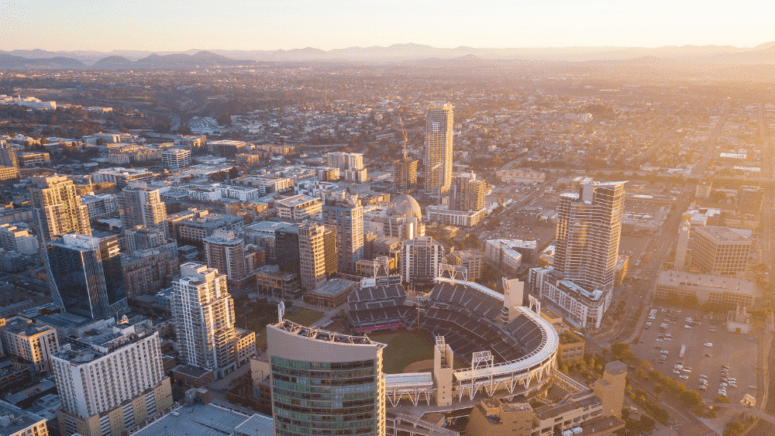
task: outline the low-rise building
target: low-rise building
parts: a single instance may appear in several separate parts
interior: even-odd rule
[[[20,316],[16,316],[8,319],[0,320],[0,332],[2,336],[2,348],[6,354],[12,355],[32,364],[37,374],[45,374],[51,371],[51,357],[57,352],[59,348],[56,330],[50,326],[37,324],[27,318]]]
[[[17,154],[17,158],[20,166],[28,167],[31,166],[50,166],[50,157],[49,153],[45,152],[22,152]]]
[[[161,153],[161,159],[163,164],[167,167],[173,169],[177,169],[185,167],[191,165],[191,151],[185,149],[175,148],[166,150]]]
[[[661,271],[656,280],[654,298],[661,300],[674,300],[680,301],[690,298],[696,299],[697,304],[714,304],[727,305],[732,307],[741,306],[752,308],[755,300],[755,283],[735,278],[675,271]]]
[[[275,205],[278,215],[282,219],[286,219],[296,221],[302,221],[309,218],[322,211],[322,204],[319,199],[307,196],[308,195],[299,194],[284,199],[276,200]]]
[[[0,401],[0,436],[49,436],[48,428],[46,423],[46,419],[33,413],[23,410],[18,407],[4,401]]]
[[[483,260],[483,256],[480,254],[471,250],[462,250],[460,251],[455,251],[449,254],[446,258],[446,262],[451,265],[458,266],[466,268],[467,274],[467,280],[472,281],[479,280],[482,276]]]
[[[426,212],[427,220],[450,225],[462,227],[474,227],[484,218],[487,210],[483,209],[476,211],[463,211],[451,210],[446,206],[432,205],[427,207],[426,208]]]
[[[357,282],[344,279],[334,278],[327,281],[327,282],[307,293],[305,298],[308,303],[319,306],[330,308],[335,308],[345,304],[350,293],[357,285]]]
[[[300,278],[298,274],[280,271],[279,265],[265,265],[255,271],[257,283],[257,292],[261,295],[277,300],[282,300],[286,301],[295,299],[300,297],[302,292]]]

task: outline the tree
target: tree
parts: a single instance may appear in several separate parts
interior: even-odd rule
[[[696,406],[702,404],[702,396],[696,391],[692,390],[688,390],[681,393],[679,398],[682,403],[687,407],[692,406]]]
[[[621,412],[621,416],[624,421],[628,421],[627,420],[630,414],[630,409],[625,407],[626,408],[623,408]]]
[[[653,390],[656,397],[659,398],[660,396],[664,391],[664,387],[661,385],[656,385]]]
[[[641,369],[638,369],[636,372],[636,377],[639,379],[644,379],[646,376],[645,372]]]
[[[634,357],[633,353],[632,353],[627,344],[621,343],[617,343],[612,346],[612,351],[614,358],[619,359],[630,359]]]

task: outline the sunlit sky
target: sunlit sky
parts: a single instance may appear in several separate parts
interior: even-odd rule
[[[67,50],[139,50],[168,51],[198,49],[272,50],[311,47],[325,49],[407,43],[427,44],[439,47],[507,47],[634,46],[653,47],[667,45],[731,45],[749,48],[775,39],[775,1],[683,0],[446,0],[385,0],[363,1],[341,0],[105,0],[0,0],[0,50],[26,49]]]

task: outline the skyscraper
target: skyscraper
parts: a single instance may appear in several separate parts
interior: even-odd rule
[[[149,228],[154,226],[166,231],[166,205],[161,201],[159,191],[154,189],[149,189],[145,183],[132,182],[126,187],[118,197],[119,211],[123,229],[129,229],[141,225]]]
[[[338,258],[338,270],[348,274],[356,274],[356,262],[362,259],[364,254],[363,209],[358,200],[357,196],[351,196],[343,199],[327,199],[323,207],[324,224],[335,228],[337,242],[336,247]]]
[[[452,179],[453,147],[453,108],[451,104],[445,103],[433,103],[428,106],[426,116],[426,135],[424,160],[425,170],[425,191],[438,195],[445,194],[449,191]]]
[[[558,215],[554,263],[552,267],[530,269],[529,278],[533,291],[566,312],[569,318],[584,328],[592,326],[599,329],[604,315],[612,301],[621,232],[625,192],[624,187],[625,182],[589,182],[581,185],[578,194],[568,193],[562,195],[557,209]]]
[[[233,281],[239,281],[246,277],[248,273],[245,260],[246,260],[244,240],[235,236],[234,232],[216,231],[213,235],[203,239],[207,263],[208,268],[213,268],[226,275],[228,280]]]
[[[165,376],[162,361],[159,334],[151,327],[149,320],[138,324],[119,323],[111,325],[79,338],[68,338],[68,343],[51,359],[61,406],[58,416],[62,433],[68,435],[76,433],[86,436],[96,436],[125,434],[157,414],[172,406],[171,384],[169,378]]]
[[[84,235],[91,235],[91,231],[87,205],[82,204],[73,182],[65,177],[57,176],[49,177],[32,177],[30,192],[32,206],[40,210],[40,218],[44,240],[49,240],[54,236],[74,232]]]
[[[475,173],[471,172],[456,176],[451,188],[450,204],[449,208],[453,210],[466,211],[477,211],[483,209],[485,204],[485,193],[486,181],[478,180]]]
[[[287,225],[286,227],[280,228],[274,231],[275,252],[280,271],[290,273],[299,274],[300,270],[299,237],[299,225]]]
[[[558,208],[558,218],[556,236],[555,270],[566,280],[570,280],[590,291],[598,290],[608,292],[613,290],[615,271],[619,248],[625,195],[624,188],[625,182],[592,182],[581,185],[578,194],[562,194]]]
[[[184,363],[202,368],[213,370],[219,379],[236,367],[235,339],[236,333],[234,326],[235,320],[233,300],[227,289],[226,275],[198,263],[190,262],[181,265],[181,277],[173,283],[171,309],[174,326],[180,348],[181,359]]]
[[[55,239],[48,244],[47,256],[51,271],[50,284],[55,301],[67,312],[88,318],[95,319],[119,315],[128,310],[126,293],[122,278],[122,270],[117,237],[99,238],[72,233]]]
[[[301,285],[303,290],[310,291],[325,283],[330,275],[337,270],[336,236],[335,229],[310,222],[303,222],[298,229],[299,252]]]
[[[268,354],[271,371],[271,395],[276,436],[331,434],[353,434],[371,436],[384,435],[386,431],[385,384],[382,369],[382,352],[385,346],[366,337],[351,336],[309,328],[287,321],[267,326]]]
[[[404,282],[417,285],[425,285],[432,284],[435,278],[440,276],[440,271],[439,266],[444,258],[444,247],[430,236],[426,237],[417,237],[412,240],[407,242],[402,249],[400,261],[400,274]]]

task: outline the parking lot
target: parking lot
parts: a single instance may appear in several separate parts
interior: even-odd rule
[[[704,319],[701,311],[654,306],[647,310],[657,309],[654,319],[646,319],[652,323],[650,328],[643,330],[638,344],[632,347],[633,352],[639,357],[646,360],[665,375],[686,385],[688,389],[699,391],[707,401],[712,401],[717,395],[722,382],[720,370],[723,364],[729,366],[728,377],[736,380],[736,387],[731,386],[731,382],[727,380],[726,394],[731,403],[739,403],[745,394],[756,395],[756,371],[757,343],[753,338],[743,334],[727,332],[724,323],[717,315],[713,315],[714,320],[710,320],[710,315]],[[707,390],[700,390],[700,378],[703,374],[708,378]],[[683,362],[683,368],[690,370],[674,372],[675,366],[678,362]],[[667,352],[663,364],[659,358],[663,352]],[[682,345],[686,346],[683,358],[680,357]],[[660,326],[666,323],[668,327],[663,331]],[[692,317],[691,324],[685,320]],[[715,332],[709,331],[713,327]]]

